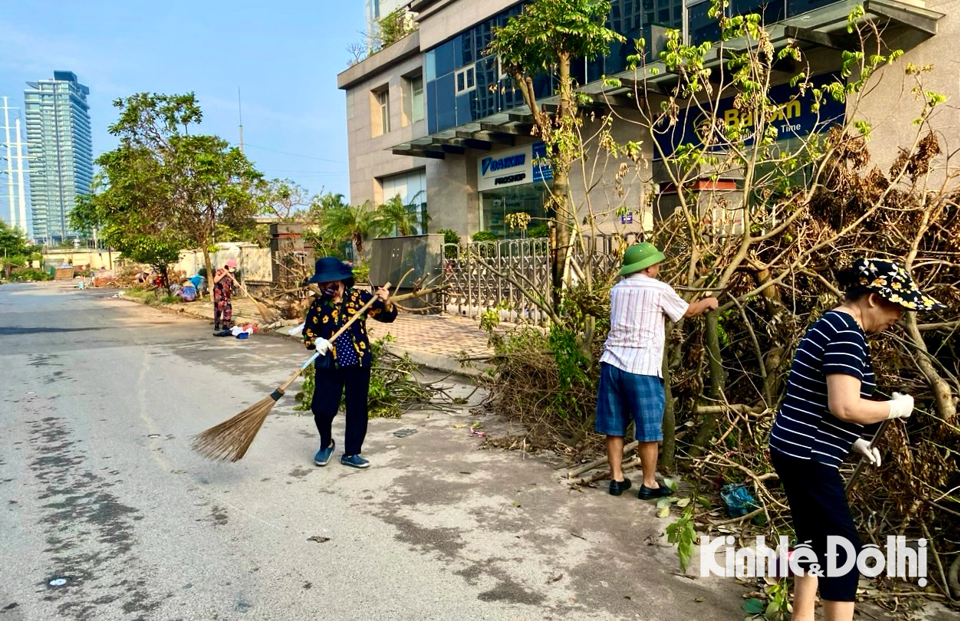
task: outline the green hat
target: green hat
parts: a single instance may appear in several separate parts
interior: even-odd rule
[[[648,242],[644,242],[630,247],[624,252],[623,263],[620,274],[624,276],[634,273],[666,260],[665,255],[661,252],[652,244]]]

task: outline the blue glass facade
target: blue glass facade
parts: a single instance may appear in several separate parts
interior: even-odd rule
[[[517,108],[523,104],[522,96],[509,77],[500,75],[497,58],[483,53],[492,40],[494,26],[503,26],[511,16],[519,14],[522,4],[494,16],[425,53],[425,71],[428,132],[433,133],[482,119],[493,114]],[[613,0],[608,26],[627,37],[627,43],[613,45],[608,56],[591,61],[579,60],[572,68],[573,77],[580,86],[625,69],[628,56],[636,52],[633,41],[641,37],[650,39],[650,26],[657,25],[673,28],[682,28],[682,0]],[[555,86],[548,75],[535,77],[534,86],[538,98],[553,95]],[[457,74],[473,66],[475,83],[473,88],[466,88],[467,82]]]
[[[771,24],[825,6],[836,3],[840,0],[731,0],[727,10],[728,16],[752,14],[761,14],[764,24]],[[711,6],[710,0],[704,0],[703,2],[689,6],[688,28],[690,43],[699,44],[708,41],[717,41],[721,35],[716,20],[709,17],[708,12]]]
[[[504,25],[510,17],[519,13],[522,8],[521,4],[494,16],[425,53],[425,71],[428,133],[433,133],[480,120],[493,114],[508,111],[523,105],[522,95],[514,87],[511,79],[500,74],[496,57],[483,54],[492,39],[494,27]],[[572,74],[577,84],[583,85],[625,70],[628,56],[637,53],[633,41],[639,38],[652,41],[651,28],[655,26],[676,29],[683,29],[683,0],[613,0],[607,26],[627,37],[627,42],[613,44],[608,56],[590,61],[582,60],[574,63]],[[767,25],[840,1],[833,0],[732,0],[727,10],[729,15],[760,13]],[[687,6],[689,41],[695,44],[719,39],[720,33],[716,20],[709,17],[710,0]],[[549,76],[541,75],[533,81],[538,98],[554,95],[555,84]]]
[[[77,235],[69,226],[70,213],[76,204],[77,196],[90,193],[93,175],[93,160],[88,97],[90,90],[78,82],[76,75],[67,71],[54,71],[54,79],[27,83],[30,88],[24,92],[28,151],[32,159],[29,173],[34,238],[44,242],[58,242]]]

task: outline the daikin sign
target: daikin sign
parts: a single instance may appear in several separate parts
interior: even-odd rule
[[[495,153],[482,158],[478,163],[478,190],[480,191],[544,181],[552,178],[552,172],[548,165],[541,163],[545,158],[545,147],[542,141],[514,149]]]

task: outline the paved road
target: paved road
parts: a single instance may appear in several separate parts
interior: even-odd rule
[[[245,459],[236,464],[207,463],[189,450],[189,437],[263,397],[306,356],[293,341],[261,335],[248,341],[212,338],[209,325],[109,297],[113,292],[78,291],[56,283],[0,286],[0,620],[107,619],[458,619],[738,619],[742,590],[731,581],[678,577],[674,551],[663,543],[652,507],[629,497],[612,498],[597,490],[574,493],[557,484],[550,459],[478,448],[480,443],[455,425],[476,419],[467,409],[457,414],[418,412],[397,420],[373,420],[365,452],[375,466],[367,471],[311,465],[317,439],[311,418],[298,416],[289,397],[278,405]],[[499,423],[487,418],[486,428],[496,434]],[[342,441],[342,419],[334,427]]]

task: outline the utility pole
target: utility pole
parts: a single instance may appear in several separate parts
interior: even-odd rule
[[[14,197],[14,189],[13,164],[11,154],[11,140],[9,114],[8,97],[3,96],[3,104],[5,139],[5,144],[7,171],[8,205],[10,210],[10,220],[11,226],[16,227],[16,213]]]
[[[243,136],[242,113],[242,106],[240,94],[240,89],[238,86],[238,106],[239,128],[239,148],[241,153],[243,153]]]
[[[15,121],[16,146],[17,174],[18,196],[18,223],[24,234],[28,233],[26,209],[26,195],[24,179],[24,158],[22,149],[23,145],[21,129],[19,114]]]

